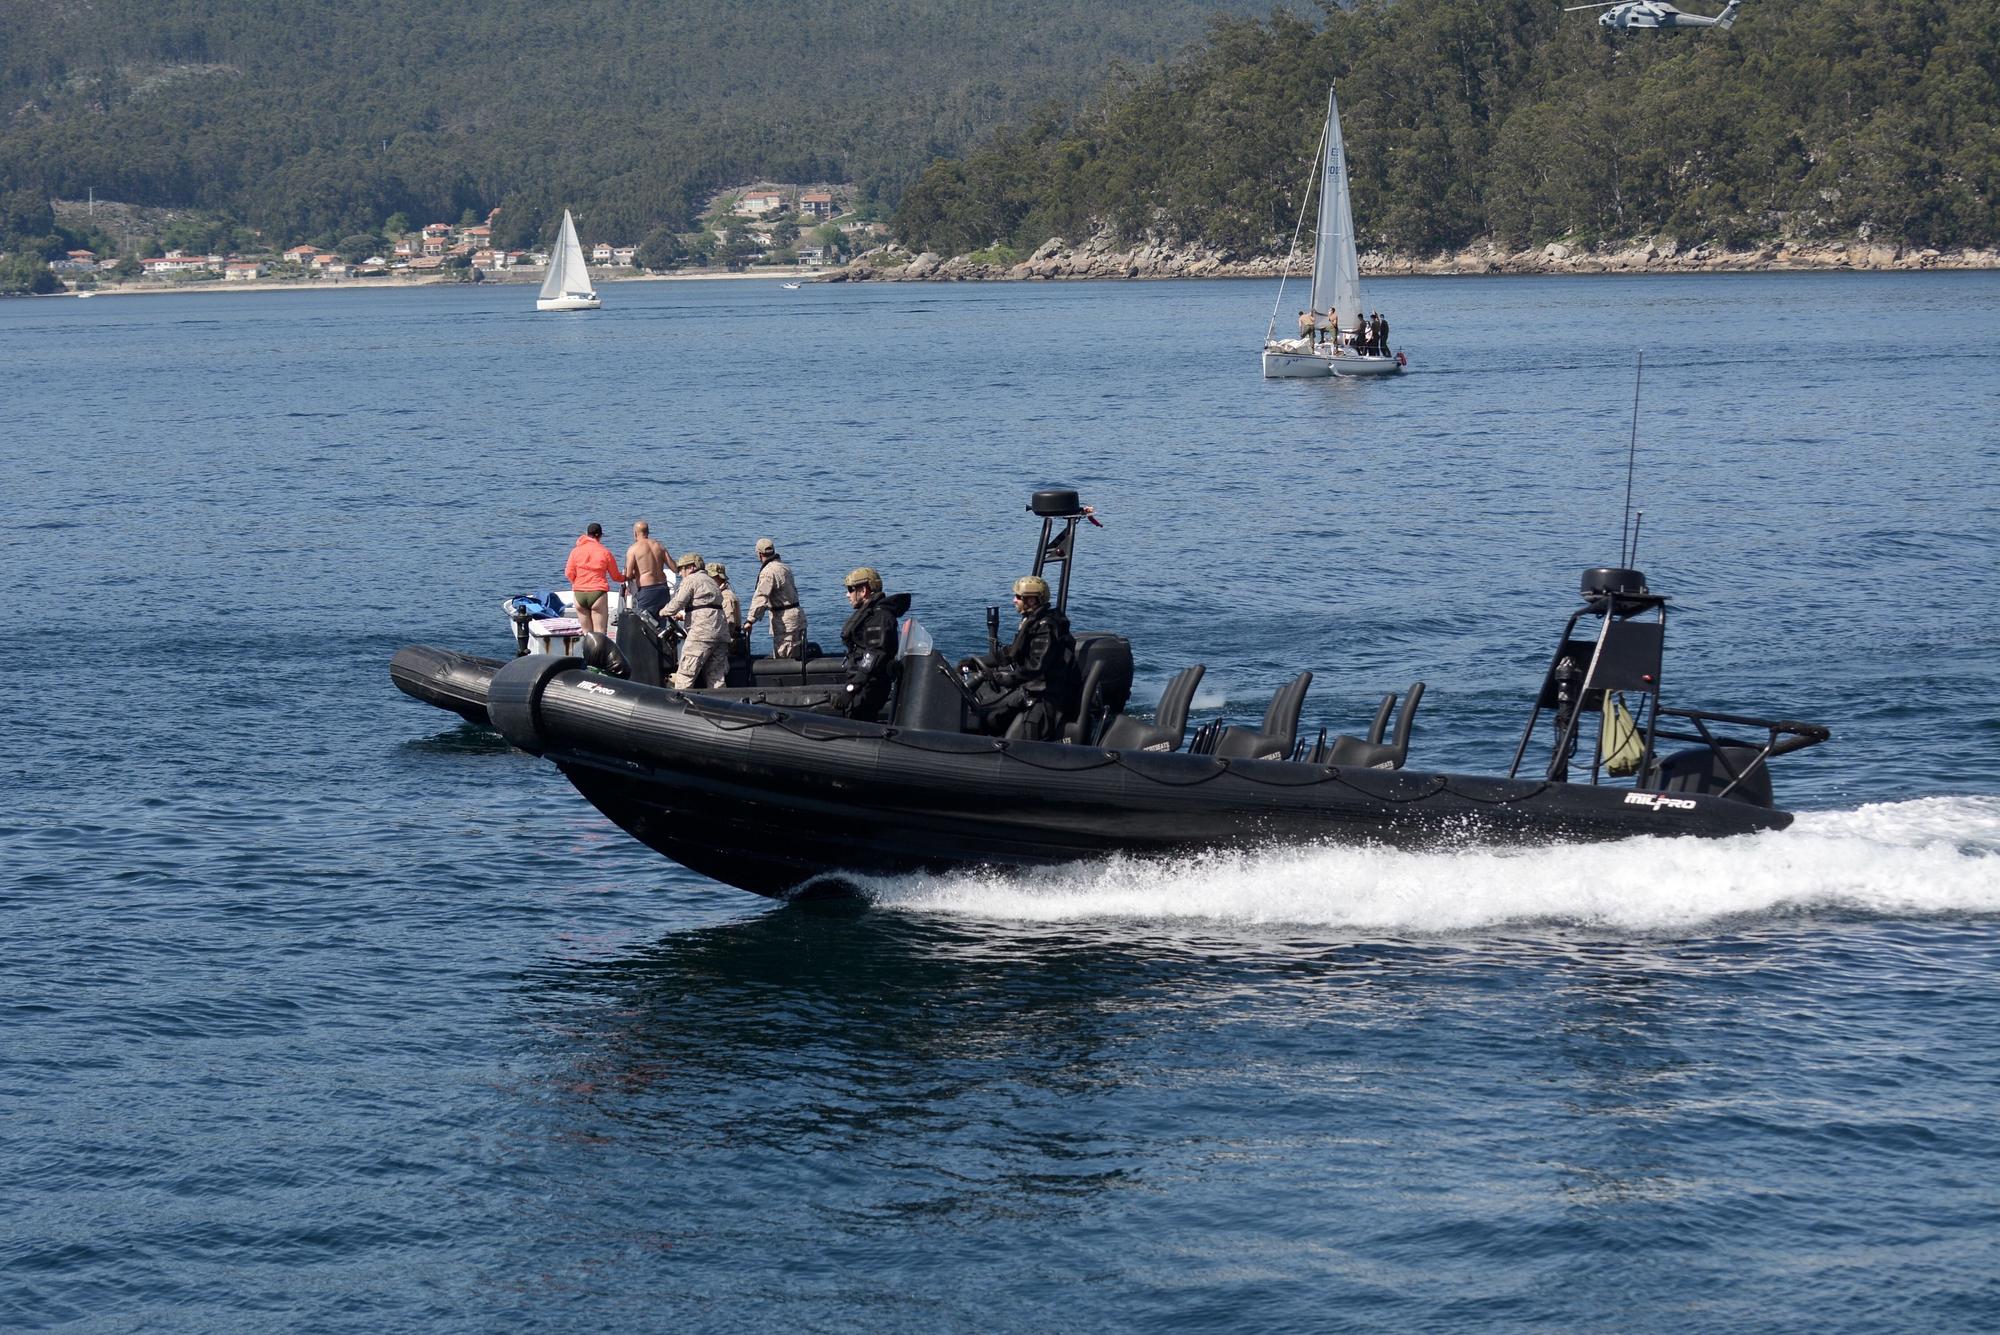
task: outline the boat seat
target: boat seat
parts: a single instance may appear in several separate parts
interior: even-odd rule
[[[1123,713],[1113,716],[1096,743],[1108,749],[1159,751],[1174,751],[1179,749],[1185,736],[1190,707],[1198,685],[1205,672],[1205,665],[1196,664],[1179,672],[1164,689],[1154,720],[1150,723]]]
[[[1062,732],[1062,740],[1074,744],[1089,744],[1102,713],[1102,698],[1105,667],[1102,661],[1091,664],[1082,682],[1076,718],[1065,723]]]
[[[1295,742],[1298,721],[1313,674],[1307,670],[1278,690],[1258,728],[1230,727],[1222,729],[1212,753],[1221,758],[1260,759],[1290,759]]]
[[[760,686],[816,685],[842,682],[845,678],[845,658],[830,656],[815,656],[803,660],[760,657],[749,660],[750,684]]]
[[[1383,740],[1389,717],[1397,702],[1397,693],[1385,694],[1367,738],[1337,736],[1317,747],[1312,758],[1315,763],[1361,768],[1400,769],[1405,764],[1413,719],[1425,690],[1425,682],[1419,681],[1412,684],[1404,695],[1400,712],[1397,716],[1394,740],[1386,744]]]

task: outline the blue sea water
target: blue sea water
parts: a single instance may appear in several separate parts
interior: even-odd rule
[[[1369,285],[1413,364],[1399,383],[1261,382],[1254,355],[1278,294],[1269,282],[958,286],[618,284],[595,316],[535,316],[523,287],[0,302],[9,645],[0,827],[0,1327],[103,1330],[664,1329],[1976,1329],[2000,1325],[2000,599],[2000,274],[1393,280]],[[636,519],[748,577],[755,537],[776,536],[797,569],[816,638],[831,641],[848,567],[880,565],[949,650],[968,648],[1033,549],[1027,490],[1070,481],[1103,513],[1077,564],[1076,619],[1131,635],[1145,693],[1192,660],[1209,664],[1198,715],[1250,720],[1297,669],[1316,672],[1306,725],[1353,731],[1382,691],[1426,679],[1415,763],[1476,773],[1503,768],[1582,569],[1619,554],[1637,353],[1644,350],[1633,486],[1643,569],[1675,599],[1666,690],[1679,703],[1825,722],[1834,742],[1778,763],[1793,830],[1732,841],[1425,854],[1349,849],[877,883],[865,910],[779,906],[715,885],[626,840],[546,766],[395,691],[385,661],[411,641],[505,654],[502,596],[554,584],[579,526]]]

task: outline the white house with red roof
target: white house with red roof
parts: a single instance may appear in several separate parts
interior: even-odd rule
[[[832,193],[825,191],[807,191],[800,194],[798,212],[822,219],[831,217],[835,210]]]
[[[784,206],[784,198],[781,191],[773,190],[753,190],[745,192],[740,198],[737,206],[739,213],[758,215],[781,210]]]
[[[262,261],[252,260],[236,259],[225,262],[223,273],[225,280],[248,281],[263,277],[266,271]]]
[[[168,252],[165,256],[141,260],[142,270],[148,274],[158,275],[212,271],[221,266],[221,258],[214,256],[189,255],[177,250]]]

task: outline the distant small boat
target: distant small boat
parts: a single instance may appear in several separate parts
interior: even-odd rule
[[[94,297],[98,293],[88,290],[77,291],[75,295],[80,299]]]
[[[1308,333],[1296,339],[1275,338],[1283,298],[1283,282],[1262,353],[1264,378],[1395,375],[1401,372],[1406,361],[1400,352],[1363,353],[1362,327],[1365,321],[1360,286],[1358,257],[1351,211],[1344,145],[1335,94],[1330,88],[1325,125],[1316,165],[1320,189],[1311,290],[1306,314],[1317,316],[1331,306],[1342,326],[1324,343]]]
[[[801,286],[800,282],[793,281],[781,283],[781,287],[785,290],[792,291],[799,290]]]
[[[537,311],[571,311],[600,309],[601,301],[592,288],[585,261],[570,212],[566,209],[557,243],[552,254],[550,266],[536,304]]]

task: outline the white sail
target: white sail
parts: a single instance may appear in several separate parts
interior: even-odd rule
[[[1322,313],[1331,307],[1336,311],[1341,329],[1350,332],[1357,328],[1362,316],[1358,258],[1351,212],[1344,144],[1334,91],[1330,87],[1314,259],[1312,309]]]
[[[557,243],[551,256],[549,271],[540,292],[540,299],[544,301],[567,298],[578,299],[594,299],[594,292],[570,212],[566,209]]]

